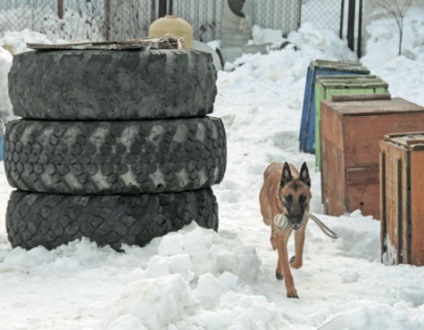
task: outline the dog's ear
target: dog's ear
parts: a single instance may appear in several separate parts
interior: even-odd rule
[[[301,170],[299,175],[299,179],[303,182],[309,187],[311,187],[311,181],[308,168],[306,163],[305,161],[302,165]]]
[[[281,179],[280,186],[282,188],[292,180],[293,180],[293,178],[289,164],[286,162],[285,162],[283,167]]]

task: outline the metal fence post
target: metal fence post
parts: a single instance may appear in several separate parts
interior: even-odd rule
[[[105,40],[110,40],[110,0],[104,0],[104,24],[105,24],[104,28],[104,32]]]
[[[166,15],[167,9],[167,0],[159,0],[159,12],[158,17],[161,18],[159,17],[164,17]]]
[[[300,29],[301,25],[302,9],[302,0],[300,0],[298,3],[298,16],[297,29]],[[341,0],[343,1],[345,0]]]
[[[354,50],[354,36],[355,18],[355,14],[356,0],[349,0],[349,4],[348,21],[347,38],[348,42],[348,46],[353,52]]]
[[[341,39],[343,39],[344,17],[344,8],[345,0],[342,0],[341,2],[340,19],[339,37]]]
[[[156,0],[151,0],[151,5],[150,20],[150,24],[153,23],[156,19]]]
[[[361,58],[362,56],[362,34],[363,16],[363,0],[359,0],[359,9],[358,28],[358,37],[357,54],[358,58]]]
[[[59,19],[63,19],[63,11],[64,13],[63,6],[63,0],[58,0],[57,4],[58,10],[58,15]]]

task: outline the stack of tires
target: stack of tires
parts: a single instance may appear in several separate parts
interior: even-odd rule
[[[118,51],[86,49],[80,50],[38,50],[16,55],[9,76],[9,92],[15,115],[23,119],[8,122],[5,140],[5,168],[9,185],[18,189],[11,193],[6,216],[8,238],[13,247],[33,248],[40,245],[50,249],[85,236],[99,245],[109,245],[119,251],[124,244],[143,246],[153,238],[181,228],[192,221],[196,221],[202,227],[218,229],[218,206],[211,187],[223,179],[226,166],[226,138],[223,123],[219,118],[210,117],[217,91],[216,84],[217,74],[210,54],[187,49],[125,50]]]

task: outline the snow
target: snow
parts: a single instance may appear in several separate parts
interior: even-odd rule
[[[0,114],[4,114],[6,116],[12,116],[12,106],[9,99],[8,94],[8,80],[7,75],[12,65],[13,57],[7,50],[0,46],[0,100],[1,98],[0,107]],[[0,133],[1,135],[1,130]]]
[[[144,329],[353,329],[424,329],[424,268],[407,265],[387,266],[380,262],[380,222],[357,211],[338,217],[322,215],[320,176],[314,169],[315,156],[298,152],[298,139],[307,66],[313,59],[352,60],[356,57],[332,31],[315,29],[312,24],[304,24],[300,30],[287,37],[296,46],[273,51],[266,55],[254,54],[244,55],[234,63],[226,63],[227,71],[220,71],[214,116],[221,117],[225,124],[228,142],[228,162],[226,175],[222,183],[213,187],[219,203],[220,229],[216,232],[191,224],[178,231],[154,240],[144,248],[126,246],[123,254],[106,247],[100,248],[85,239],[48,251],[41,247],[26,251],[20,248],[12,249],[7,239],[5,216],[8,197],[12,189],[7,182],[3,165],[0,169],[0,329],[87,329],[129,330]],[[260,216],[258,198],[264,169],[269,162],[286,160],[299,167],[306,160],[312,176],[312,211],[340,236],[336,241],[325,236],[314,222],[310,221],[307,228],[303,268],[292,271],[300,299],[286,299],[284,284],[274,278],[277,256],[269,241],[269,227],[265,226]],[[391,28],[392,21],[381,20],[367,27],[371,37],[367,53],[360,61],[389,84],[391,93],[424,106],[424,39],[423,35],[424,11],[415,7],[406,18],[405,55],[396,56],[396,29]],[[24,42],[45,39],[28,30],[17,33],[10,33],[0,39],[0,45],[8,43],[14,50],[25,51]],[[10,67],[10,55],[0,52],[0,86],[5,83],[6,73]],[[257,34],[269,41],[273,35],[257,30]],[[1,92],[1,103],[7,102],[7,94]],[[289,253],[294,253],[293,241],[289,241]]]

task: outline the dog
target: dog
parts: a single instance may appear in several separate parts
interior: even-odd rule
[[[284,163],[276,162],[268,165],[264,173],[264,181],[259,195],[261,213],[265,224],[271,226],[271,236],[270,240],[273,249],[278,251],[278,261],[276,271],[276,278],[281,281],[284,277],[286,287],[287,297],[292,298],[299,298],[296,290],[291,272],[290,267],[297,269],[301,267],[303,262],[303,250],[305,238],[305,231],[308,220],[309,204],[312,197],[311,190],[311,181],[308,168],[305,162],[302,164],[300,172],[292,165],[286,162]],[[295,231],[295,256],[292,257],[289,265],[287,246],[289,238],[293,230]]]

